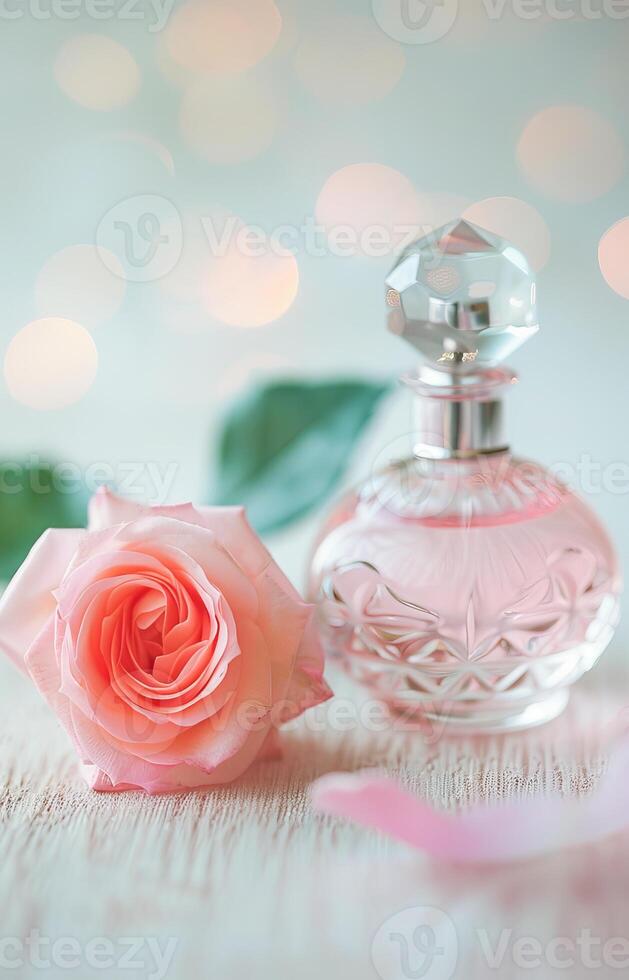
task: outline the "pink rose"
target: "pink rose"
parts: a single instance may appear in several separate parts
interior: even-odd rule
[[[276,726],[328,698],[331,693],[322,676],[322,656],[312,623],[312,607],[304,603],[279,569],[238,508],[141,507],[102,490],[90,501],[89,530],[48,530],[35,545],[0,601],[0,645],[18,665],[28,672],[71,736],[91,787],[102,790],[141,788],[151,793],[227,783],[241,775],[254,760],[278,752]]]

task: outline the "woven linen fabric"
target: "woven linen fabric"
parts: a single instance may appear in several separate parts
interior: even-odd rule
[[[73,937],[82,955],[91,939],[110,938],[117,962],[107,967],[84,963],[72,971],[51,961],[46,971],[31,962],[27,950],[15,977],[158,977],[146,943],[173,941],[174,952],[165,975],[172,980],[210,976],[225,980],[391,978],[531,976],[619,976],[618,968],[604,964],[594,972],[579,961],[569,972],[545,961],[537,971],[519,972],[513,945],[516,937],[535,937],[545,951],[553,938],[576,936],[585,926],[603,941],[629,934],[629,890],[625,887],[629,839],[621,835],[604,843],[525,863],[480,869],[445,866],[374,833],[311,812],[309,783],[322,773],[376,766],[399,777],[408,787],[438,807],[452,808],[484,800],[516,800],[547,791],[576,796],[591,793],[606,765],[608,726],[622,708],[627,675],[603,664],[577,687],[565,716],[550,725],[524,734],[481,738],[431,736],[400,730],[374,731],[360,721],[360,694],[332,669],[330,678],[338,696],[290,726],[284,735],[285,759],[257,764],[238,785],[211,791],[158,797],[132,793],[98,795],[82,785],[67,737],[29,682],[6,663],[0,663],[0,820],[0,948],[9,960],[18,948],[1,940],[24,940],[33,930],[50,942]],[[402,949],[389,950],[392,973],[382,975],[382,945],[388,920],[406,908],[437,909],[455,928],[457,951],[455,973],[419,972],[413,961],[395,960]],[[142,944],[133,968],[124,968],[118,960],[133,939]],[[489,954],[502,934],[508,937],[499,967]]]

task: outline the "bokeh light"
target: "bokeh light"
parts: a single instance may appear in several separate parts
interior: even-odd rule
[[[359,163],[343,167],[328,178],[319,195],[316,206],[316,221],[325,228],[330,243],[337,237],[345,243],[350,237],[356,246],[343,244],[342,254],[362,254],[376,257],[394,250],[409,236],[409,226],[418,226],[420,222],[419,198],[411,181],[403,174],[391,167],[377,163]]]
[[[448,192],[421,192],[417,194],[418,202],[417,211],[419,227],[418,235],[426,233],[460,217],[471,202],[468,198]]]
[[[199,74],[191,71],[180,64],[173,59],[169,49],[167,32],[163,31],[156,35],[154,53],[156,67],[163,77],[172,85],[182,90],[199,80]]]
[[[90,388],[96,376],[98,365],[98,353],[92,337],[84,327],[69,319],[54,317],[35,320],[18,331],[10,341],[4,359],[4,375],[10,394],[19,403],[38,410],[50,410],[62,408],[78,402]]]
[[[209,262],[214,253],[222,249],[222,242],[227,243],[245,227],[241,219],[223,207],[216,205],[209,207],[205,205],[185,210],[181,215],[183,231],[181,257],[173,269],[158,282],[165,299],[190,304],[201,304],[203,299],[204,282]],[[207,323],[207,315],[204,318]]]
[[[495,32],[496,26],[488,15],[487,10],[482,0],[469,0],[458,4],[456,18],[451,29],[442,40],[443,43],[462,45],[468,48],[473,44],[477,45],[485,41],[493,29]],[[504,30],[510,14],[509,8],[506,4],[502,10],[500,30]],[[522,20],[518,19],[521,33],[523,27]]]
[[[108,253],[106,263],[95,246],[83,244],[65,248],[51,256],[44,264],[37,279],[35,293],[36,310],[40,316],[64,317],[94,327],[112,318],[120,309],[124,301],[126,288],[123,267],[113,253]],[[109,270],[118,267],[118,275]]]
[[[527,203],[517,198],[504,196],[489,198],[477,202],[466,208],[463,214],[464,218],[509,241],[522,251],[537,272],[547,264],[550,254],[550,232],[544,220],[537,210]]]
[[[61,90],[72,100],[89,109],[101,111],[110,111],[125,105],[133,99],[140,87],[140,69],[128,50],[120,44],[107,36],[94,34],[83,34],[70,38],[61,48],[54,63],[54,75]]]
[[[274,0],[256,0],[255,5],[245,0],[189,0],[171,15],[165,33],[165,44],[168,55],[174,63],[191,72],[217,74],[230,74],[245,71],[261,61],[274,47],[282,31],[282,18]]]
[[[618,36],[613,44],[603,46],[597,51],[593,46],[590,54],[592,59],[586,78],[587,83],[590,88],[600,93],[599,98],[608,110],[625,110],[627,93],[629,82],[629,62],[626,56],[626,39],[619,31]]]
[[[534,115],[525,126],[517,146],[517,158],[524,175],[531,184],[549,197],[562,201],[575,203],[590,201],[606,193],[616,184],[623,174],[625,158],[623,145],[619,136],[610,122],[587,107],[567,105],[549,107]]]
[[[128,130],[107,134],[106,140],[133,148],[138,148],[151,156],[161,164],[170,176],[175,176],[175,165],[173,155],[166,146],[154,137],[139,131]]]
[[[208,329],[212,330],[216,326],[206,311],[202,309],[198,302],[192,302],[185,300],[177,300],[167,295],[159,297],[159,307],[156,311],[156,315],[167,330],[175,334],[188,337],[197,337],[207,333]],[[192,364],[191,360],[186,363]]]
[[[600,241],[598,251],[598,259],[602,275],[609,286],[617,293],[624,298],[629,299],[629,217],[625,217],[616,223],[605,232]]]
[[[273,57],[275,58],[290,54],[296,47],[302,35],[302,30],[298,13],[299,4],[295,3],[288,5],[284,3],[281,10],[282,23],[280,36],[273,50]]]
[[[204,307],[210,315],[228,325],[242,327],[259,327],[277,320],[289,309],[296,297],[299,285],[299,271],[297,262],[293,254],[273,248],[270,241],[258,244],[252,249],[243,246],[244,238],[237,234],[231,236],[229,244],[224,253],[211,258],[204,276],[202,291]],[[249,232],[243,225],[243,236]]]
[[[276,126],[276,108],[270,93],[265,86],[248,78],[216,79],[211,82],[203,81],[194,84],[184,92],[180,113],[180,123],[182,134],[189,146],[211,163],[228,164],[252,159],[268,148],[272,141]]]
[[[391,39],[378,27],[373,19],[351,15],[338,15],[324,20],[303,39],[293,57],[297,73],[305,87],[318,98],[328,103],[348,106],[365,104],[384,97],[394,89],[402,75],[406,62],[402,47]]]

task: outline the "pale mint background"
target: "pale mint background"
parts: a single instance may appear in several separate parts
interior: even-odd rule
[[[513,359],[524,380],[514,395],[510,417],[511,444],[542,461],[575,463],[583,452],[604,464],[629,460],[627,375],[629,302],[612,292],[599,273],[596,248],[604,230],[629,213],[628,178],[590,204],[569,205],[549,200],[526,183],[517,166],[514,147],[527,118],[548,105],[572,103],[593,108],[611,120],[628,147],[629,21],[593,20],[529,22],[506,16],[473,33],[465,17],[444,40],[403,49],[408,63],[400,82],[388,97],[362,107],[343,108],[317,101],[297,79],[292,60],[294,47],[328,11],[371,14],[369,0],[344,0],[338,3],[279,0],[288,31],[277,49],[251,73],[277,91],[281,120],[271,149],[251,162],[224,167],[207,164],[188,150],[177,133],[180,92],[157,70],[155,39],[146,22],[40,21],[30,15],[0,22],[0,107],[2,121],[0,263],[2,352],[15,332],[35,316],[33,287],[46,257],[68,245],[93,241],[101,216],[118,201],[135,194],[163,194],[180,207],[205,211],[221,205],[270,230],[280,223],[302,224],[329,174],[345,164],[382,162],[407,174],[422,192],[450,192],[472,201],[495,195],[514,195],[537,207],[553,235],[551,260],[538,279],[543,332]],[[166,314],[156,284],[130,284],[123,312],[93,333],[101,356],[97,381],[80,404],[45,414],[17,405],[0,381],[2,417],[1,452],[8,457],[32,452],[85,465],[95,461],[178,462],[171,499],[203,498],[210,485],[210,452],[227,374],[256,355],[285,358],[306,374],[395,375],[411,363],[405,348],[383,330],[382,280],[389,262],[363,258],[320,258],[299,254],[300,292],[290,311],[279,322],[252,331],[223,326],[207,318],[186,324],[187,311]],[[142,88],[130,106],[108,113],[92,112],[69,100],[55,84],[52,68],[59,46],[74,33],[102,32],[128,46],[142,70]],[[626,563],[629,558],[629,495],[601,493],[591,501],[608,524]],[[159,138],[174,154],[174,178],[143,150],[112,142],[110,136],[128,129]],[[294,576],[299,576],[315,519],[271,542]],[[389,439],[408,422],[406,404],[393,399],[378,427],[378,438]],[[354,471],[368,470],[378,450],[375,431],[362,447]],[[619,635],[629,640],[629,617]]]

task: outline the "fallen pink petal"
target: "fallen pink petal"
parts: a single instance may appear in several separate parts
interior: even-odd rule
[[[348,820],[397,840],[440,860],[471,864],[515,861],[538,857],[555,851],[593,843],[629,828],[629,737],[625,737],[615,750],[606,773],[590,797],[579,801],[556,797],[527,800],[517,804],[479,806],[454,814],[440,811],[408,792],[394,779],[373,772],[328,774],[315,782],[311,789],[313,807],[322,813]]]

